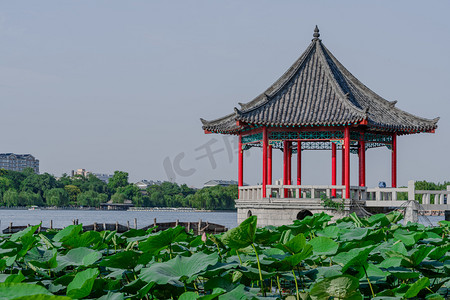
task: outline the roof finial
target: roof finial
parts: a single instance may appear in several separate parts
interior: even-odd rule
[[[314,37],[313,41],[315,40],[319,40],[318,39],[320,36],[318,27],[316,24],[314,31],[313,37]]]

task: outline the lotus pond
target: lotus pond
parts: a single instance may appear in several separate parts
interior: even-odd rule
[[[257,218],[253,216],[225,234],[196,236],[180,227],[158,232],[131,230],[123,234],[108,231],[100,232],[90,231],[82,233],[81,225],[71,225],[60,231],[37,233],[38,224],[15,234],[0,236],[0,299],[220,299],[445,299],[450,299],[450,222],[441,221],[438,228],[411,223],[402,226],[398,221],[403,217],[398,212],[387,215],[381,214],[362,219],[353,214],[330,225],[330,217],[325,214],[318,214],[286,226],[257,228]]]

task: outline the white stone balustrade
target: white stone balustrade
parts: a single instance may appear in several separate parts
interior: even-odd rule
[[[418,194],[421,199],[421,204],[425,210],[446,210],[450,211],[450,186],[447,186],[447,190],[435,191],[437,190],[415,190],[415,181],[408,181],[408,187],[394,188],[370,188],[355,186],[350,187],[351,200],[357,200],[364,201],[366,207],[398,207],[404,205],[405,201],[398,200],[398,193],[407,193],[409,200],[414,200]],[[332,194],[332,189],[336,190],[336,198],[340,200],[345,193],[345,185],[266,185],[266,198],[283,199],[319,199],[324,196],[330,198]],[[262,199],[262,185],[257,185],[253,186],[245,186],[239,187],[239,200],[248,201],[252,201]]]

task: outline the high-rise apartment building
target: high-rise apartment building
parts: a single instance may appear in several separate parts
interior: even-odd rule
[[[0,169],[3,169],[15,171],[22,171],[27,168],[32,168],[38,175],[39,171],[39,160],[30,154],[24,154],[4,153],[0,153]]]

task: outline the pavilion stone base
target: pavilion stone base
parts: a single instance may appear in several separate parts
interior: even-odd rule
[[[269,225],[278,226],[291,224],[294,220],[301,219],[309,212],[313,214],[324,212],[331,216],[333,221],[346,216],[353,212],[360,216],[364,216],[357,205],[352,205],[352,200],[346,200],[344,203],[344,210],[340,211],[336,211],[335,209],[327,208],[321,205],[321,199],[298,199],[288,198],[282,199],[264,198],[266,199],[254,200],[236,200],[237,216],[238,225],[239,224],[252,215],[257,216],[258,220],[257,227],[263,227]]]
[[[450,211],[449,210],[445,210],[445,219],[446,221],[450,221]],[[239,219],[239,214],[238,216],[238,221]]]

